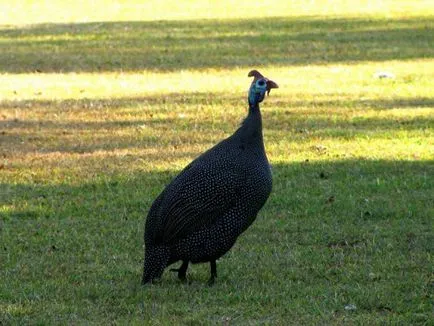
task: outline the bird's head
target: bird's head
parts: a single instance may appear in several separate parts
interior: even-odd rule
[[[263,76],[260,72],[256,70],[251,70],[248,75],[250,77],[255,77],[250,87],[248,96],[249,106],[255,106],[263,101],[264,97],[266,92],[269,96],[269,94],[272,88],[278,88],[278,85],[273,81]]]

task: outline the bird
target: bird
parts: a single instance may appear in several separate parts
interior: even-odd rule
[[[216,261],[231,249],[237,239],[254,221],[267,200],[272,190],[272,178],[270,165],[266,155],[263,139],[261,114],[259,105],[273,88],[279,88],[275,82],[265,77],[257,70],[251,70],[247,77],[254,77],[248,92],[248,114],[235,132],[196,158],[181,171],[164,189],[154,201],[148,213],[145,224],[144,241],[145,245],[142,284],[151,283],[160,278],[167,267],[176,262],[182,261],[179,268],[170,270],[177,272],[180,280],[185,281],[189,263],[210,263],[210,274],[209,285],[214,284],[217,273]]]

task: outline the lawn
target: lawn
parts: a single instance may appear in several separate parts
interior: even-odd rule
[[[148,5],[139,2],[79,1],[73,6],[63,1],[38,2],[21,0],[14,5],[0,5],[0,171],[0,325],[51,324],[268,325],[433,324],[434,255],[434,6],[427,1],[343,1],[257,1],[234,6],[232,1],[191,1],[150,1]],[[189,269],[187,285],[179,282],[174,273],[166,272],[158,284],[141,286],[144,220],[154,198],[186,164],[214,144],[233,133],[246,114],[247,73],[255,67],[280,85],[262,104],[265,147],[273,170],[273,193],[254,224],[239,239],[234,248],[217,262],[219,275],[215,285],[208,288],[209,264],[194,265]],[[378,72],[391,72],[393,78],[378,78]]]

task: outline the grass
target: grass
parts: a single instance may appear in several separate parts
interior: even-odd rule
[[[102,0],[80,0],[67,4],[61,0],[42,1],[26,0],[17,0],[12,3],[8,2],[0,2],[0,21],[6,25],[22,25],[44,23],[53,23],[123,21],[150,21],[173,20],[210,19],[249,18],[267,17],[272,19],[277,16],[295,17],[308,15],[347,16],[351,15],[364,16],[376,16],[380,15],[385,17],[406,16],[430,16],[433,12],[431,0],[420,0],[416,1],[406,0],[383,0],[379,2],[375,0],[361,0],[356,3],[350,0],[315,0],[305,1],[301,0],[283,1],[276,0],[262,1],[240,1],[236,3],[232,0],[192,0],[188,2],[164,0],[134,1],[116,0],[112,1]]]
[[[88,72],[173,71],[209,68],[224,69],[242,67],[271,65],[275,67],[292,65],[300,66],[366,61],[406,60],[430,58],[434,55],[432,17],[398,17],[392,20],[384,17],[345,17],[284,17],[251,19],[205,20],[141,22],[107,22],[72,24],[47,24],[8,28],[0,31],[1,46],[0,59],[2,70],[9,73],[44,72]]]
[[[433,29],[434,16],[429,2],[387,1],[376,7],[371,1],[344,2],[332,7],[326,1],[270,6],[254,3],[252,13],[243,5],[228,11],[225,0],[212,4],[214,10],[200,11],[196,17],[186,10],[165,12],[166,2],[161,2],[152,17],[136,1],[120,10],[108,5],[106,11],[81,11],[55,0],[49,10],[28,18],[23,16],[34,3],[21,0],[0,28],[0,284],[0,324],[221,324],[225,325],[254,324],[279,325],[296,324],[432,324],[433,299],[434,101],[432,94],[434,76]],[[215,287],[207,288],[208,265],[194,265],[189,271],[190,285],[179,284],[174,274],[166,272],[159,284],[141,287],[144,218],[153,200],[182,167],[212,145],[232,133],[246,113],[247,72],[254,66],[280,84],[262,106],[266,149],[273,167],[274,191],[257,220],[218,264],[219,276]],[[379,79],[374,76],[379,71],[392,71],[395,79]]]

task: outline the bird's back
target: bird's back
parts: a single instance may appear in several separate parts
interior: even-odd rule
[[[251,204],[246,205],[246,214],[252,215],[245,221],[246,225],[243,229],[250,225],[271,191],[271,175],[267,159],[263,147],[243,143],[241,138],[234,134],[204,153],[188,165],[165,189],[154,203],[148,215],[145,238],[146,244],[172,244],[201,229],[208,227],[219,220],[225,213],[241,201]]]

